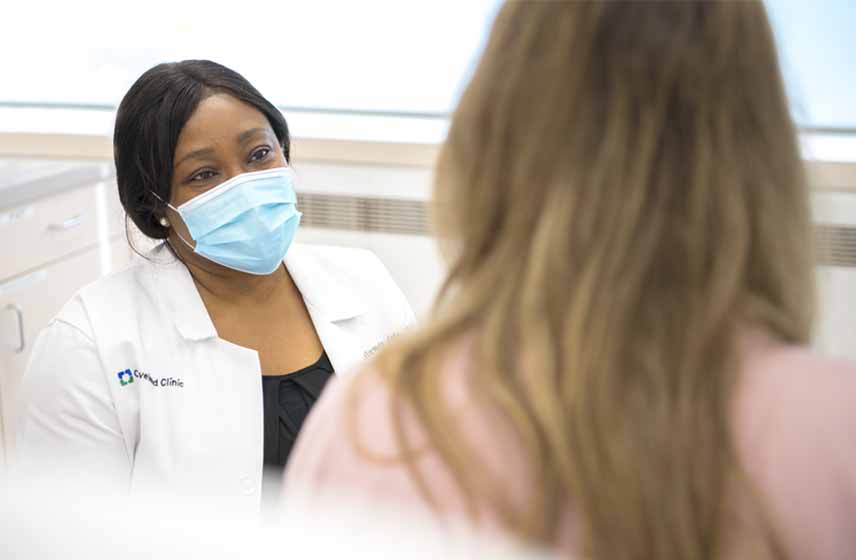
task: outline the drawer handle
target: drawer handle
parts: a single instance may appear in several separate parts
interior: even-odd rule
[[[58,232],[69,231],[82,225],[85,220],[86,214],[82,213],[65,220],[59,223],[53,223],[48,225],[49,231]]]
[[[17,354],[23,353],[26,347],[23,313],[20,307],[15,304],[8,304],[5,309],[8,311],[12,311],[15,313],[16,317],[18,340],[18,346],[12,350]]]

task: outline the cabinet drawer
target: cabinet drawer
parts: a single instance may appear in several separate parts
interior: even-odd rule
[[[96,190],[94,185],[62,193],[21,206],[0,210],[0,238],[3,242],[0,246],[0,280],[11,277],[58,259],[68,254],[97,243]]]
[[[52,265],[32,271],[10,282],[0,283],[0,411],[7,450],[11,448],[13,429],[12,422],[17,391],[36,337],[69,299],[82,287],[96,280],[99,276],[99,251],[97,247],[70,258],[62,260]]]

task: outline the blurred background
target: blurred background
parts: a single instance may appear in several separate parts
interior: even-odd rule
[[[10,410],[36,334],[80,287],[126,264],[132,255],[113,177],[111,134],[116,105],[136,78],[156,63],[193,58],[214,59],[240,72],[284,112],[293,133],[293,157],[304,220],[297,239],[304,242],[357,246],[374,250],[391,271],[420,316],[426,314],[444,270],[430,235],[427,208],[432,178],[432,166],[457,99],[477,59],[499,2],[495,0],[289,0],[255,3],[154,0],[135,2],[96,0],[29,2],[14,0],[3,4],[0,38],[0,318],[0,414],[7,445],[11,445]],[[768,0],[812,185],[820,277],[820,313],[816,346],[829,354],[856,358],[856,62],[856,3],[851,0]],[[144,251],[147,242],[130,230],[130,238]]]

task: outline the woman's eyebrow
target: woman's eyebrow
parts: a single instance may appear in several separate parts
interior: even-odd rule
[[[267,129],[263,127],[258,127],[251,129],[247,130],[239,134],[237,138],[239,143],[245,142],[252,137],[261,133],[266,133]]]
[[[210,155],[214,152],[212,148],[203,148],[201,149],[195,150],[188,153],[180,159],[175,163],[174,167],[177,167],[185,161],[189,159],[195,158],[199,158]]]

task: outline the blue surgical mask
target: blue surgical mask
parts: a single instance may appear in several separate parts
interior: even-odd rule
[[[302,214],[296,210],[297,199],[293,184],[293,173],[290,168],[283,167],[263,171],[246,173],[234,177],[210,190],[203,193],[176,208],[170,205],[182,218],[196,244],[194,248],[187,240],[181,238],[195,253],[223,266],[243,272],[258,275],[271,274],[281,265],[298,228]]]

